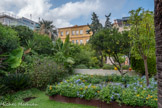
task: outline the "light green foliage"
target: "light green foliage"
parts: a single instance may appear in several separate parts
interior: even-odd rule
[[[131,40],[132,47],[132,51],[131,51],[133,55],[137,58],[143,58],[143,54],[144,55],[148,57],[156,56],[155,55],[155,42],[154,25],[154,19],[153,12],[149,11],[144,11],[144,9],[140,8],[139,9],[130,11],[129,13],[131,14],[130,19],[131,29],[129,33],[130,38],[131,36],[132,42]]]
[[[144,9],[140,8],[136,9],[138,10],[133,10],[129,12],[131,14],[130,19],[131,29],[129,35],[132,40],[131,42],[132,46],[132,50],[131,52],[134,57],[138,59],[142,58],[144,62],[145,69],[145,73],[147,81],[147,85],[149,85],[149,75],[147,63],[147,59],[152,57],[155,56],[155,42],[154,25],[154,19],[153,12],[149,11],[144,11]]]
[[[9,56],[7,60],[5,61],[9,67],[10,68],[15,68],[19,67],[22,61],[23,52],[23,48],[19,47],[21,48],[18,48],[14,50],[10,53],[9,52]]]

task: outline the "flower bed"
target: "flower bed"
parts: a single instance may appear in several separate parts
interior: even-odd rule
[[[122,104],[133,106],[140,106],[157,107],[157,82],[153,79],[155,78],[150,78],[150,86],[147,87],[145,77],[141,78],[137,76],[135,77],[123,76],[125,77],[115,75],[109,76],[101,76],[83,75],[75,75],[66,80],[63,81],[57,84],[48,86],[46,91],[48,95],[54,97],[59,95],[71,98],[78,98],[88,100],[100,100],[107,103],[117,102],[119,104],[124,105]],[[114,82],[119,82],[117,83]]]

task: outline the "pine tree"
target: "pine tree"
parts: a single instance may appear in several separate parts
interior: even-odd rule
[[[88,32],[92,31],[93,33],[93,35],[99,30],[102,28],[102,25],[99,21],[97,14],[94,12],[93,12],[91,20],[92,20],[92,23],[89,25],[90,29],[90,30],[86,32]]]

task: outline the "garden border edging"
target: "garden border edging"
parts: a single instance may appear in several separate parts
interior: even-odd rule
[[[101,108],[149,108],[151,107],[144,106],[140,107],[138,106],[134,107],[136,106],[130,106],[123,104],[121,104],[121,106],[116,102],[111,102],[108,104],[105,102],[100,101],[102,100],[94,100],[96,99],[88,100],[83,99],[76,97],[78,98],[70,97],[72,98],[68,97],[67,97],[59,95],[55,95],[53,96],[49,96],[49,99],[52,100],[60,102],[70,103],[79,104],[86,105],[95,106]]]

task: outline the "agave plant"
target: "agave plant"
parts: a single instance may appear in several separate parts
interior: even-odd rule
[[[17,91],[20,90],[24,89],[30,86],[30,79],[29,75],[20,73],[15,73],[17,74],[12,73],[14,74],[10,74],[4,77],[3,78],[2,83],[3,81],[3,84],[11,90]]]

